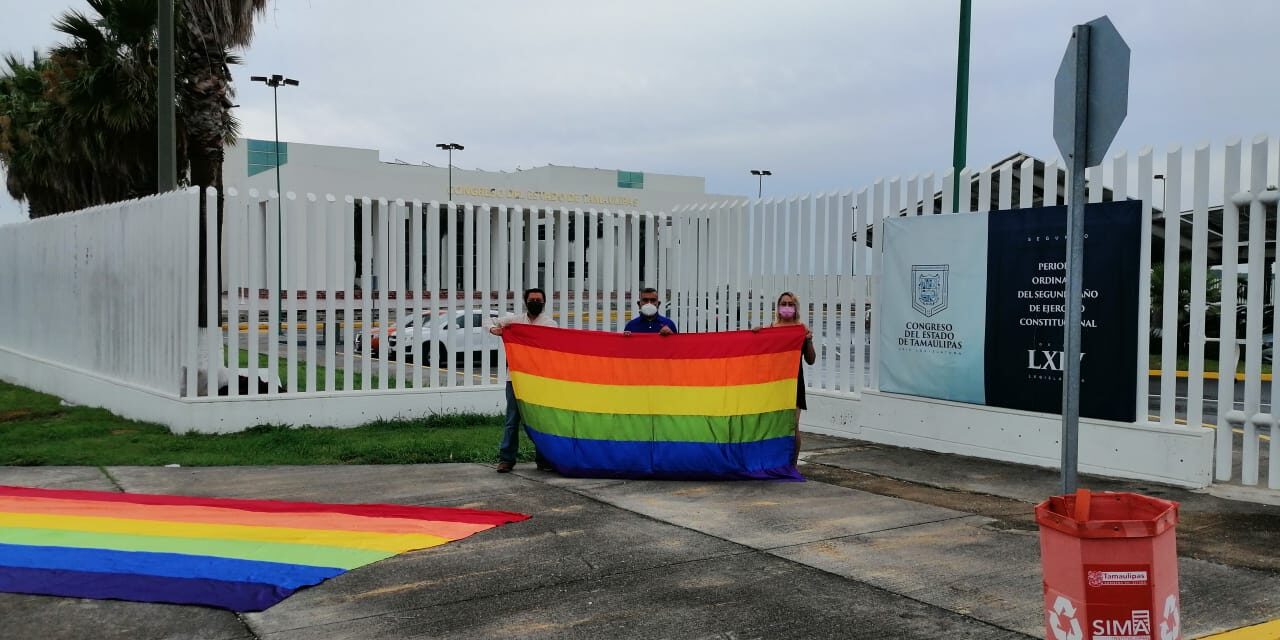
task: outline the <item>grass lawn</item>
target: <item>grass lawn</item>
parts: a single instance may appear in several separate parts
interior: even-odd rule
[[[306,391],[306,363],[300,361],[296,364],[297,376],[297,386],[299,391]],[[278,362],[277,374],[281,383],[288,385],[288,361],[282,356]],[[327,372],[325,367],[316,365],[316,390],[325,390]],[[396,362],[388,362],[388,376],[386,389],[396,388],[397,380],[393,373]],[[336,391],[345,389],[344,370],[338,369],[334,371]],[[249,367],[249,350],[241,349],[238,356],[238,367],[243,368]],[[362,375],[358,372],[358,362],[357,367],[352,373],[353,379],[353,389],[362,390]],[[264,353],[259,353],[258,369],[268,370],[269,356]],[[379,380],[376,375],[372,375],[367,389],[379,389]],[[371,370],[376,371],[377,367],[375,363]]]
[[[93,466],[178,464],[187,466],[244,465],[381,464],[464,462],[496,462],[496,447],[501,435],[502,417],[471,414],[443,415],[420,420],[382,421],[354,428],[333,428],[260,426],[236,434],[172,434],[166,427],[124,419],[101,409],[62,406],[58,398],[0,381],[0,465],[74,465]],[[532,461],[532,446],[522,434],[521,461]]]

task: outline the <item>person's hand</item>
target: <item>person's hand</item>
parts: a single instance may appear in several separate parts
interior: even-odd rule
[[[665,325],[660,329],[659,334],[663,336],[667,336],[674,335],[674,332],[667,326]]]
[[[806,338],[804,338],[808,341],[812,341],[813,337],[813,333],[811,329],[806,328]]]
[[[493,335],[497,336],[501,336],[503,332],[503,327],[499,325],[495,325],[490,327],[489,332]]]
[[[628,336],[632,335],[632,332],[627,330],[624,330],[622,334],[624,336]]]

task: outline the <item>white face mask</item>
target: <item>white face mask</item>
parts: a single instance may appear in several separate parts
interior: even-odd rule
[[[652,317],[656,315],[658,311],[658,307],[655,304],[649,303],[641,305],[640,310],[642,314],[647,317]]]

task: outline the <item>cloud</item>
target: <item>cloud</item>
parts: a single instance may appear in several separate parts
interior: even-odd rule
[[[444,164],[437,142],[460,142],[468,148],[453,155],[457,166],[507,170],[546,163],[705,175],[710,192],[754,193],[750,167],[774,170],[765,190],[777,194],[863,187],[880,177],[942,171],[951,163],[958,2],[840,2],[828,0],[786,4],[738,1],[616,3],[584,0],[434,2],[399,0],[353,3],[334,0],[273,0],[236,75],[244,134],[269,140],[274,131],[270,90],[247,82],[250,75],[281,73],[301,80],[301,87],[280,89],[280,133],[285,140],[381,149],[383,158]],[[1113,150],[1223,139],[1274,129],[1280,86],[1260,80],[1260,71],[1280,48],[1270,31],[1280,18],[1280,5],[1266,0],[1240,0],[1226,5],[1185,0],[1156,3],[1048,0],[987,0],[974,6],[968,132],[970,164],[985,165],[1019,149],[1048,159],[1058,156],[1051,134],[1053,80],[1073,25],[1107,13],[1133,49],[1128,117]],[[63,3],[41,0],[28,3],[18,26],[0,25],[0,35],[18,51],[56,40],[47,25]]]

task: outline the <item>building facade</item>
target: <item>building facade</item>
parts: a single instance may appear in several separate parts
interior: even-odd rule
[[[451,188],[453,202],[547,208],[568,207],[649,211],[669,211],[674,205],[721,202],[745,196],[708,194],[705,189],[705,178],[628,170],[596,169],[551,165],[507,171],[466,170],[446,167],[382,161],[377,150],[284,142],[279,142],[280,188],[283,193],[347,196],[446,202]],[[245,193],[254,188],[264,195],[277,187],[275,142],[267,140],[241,139],[226,149],[223,171],[225,185]]]

